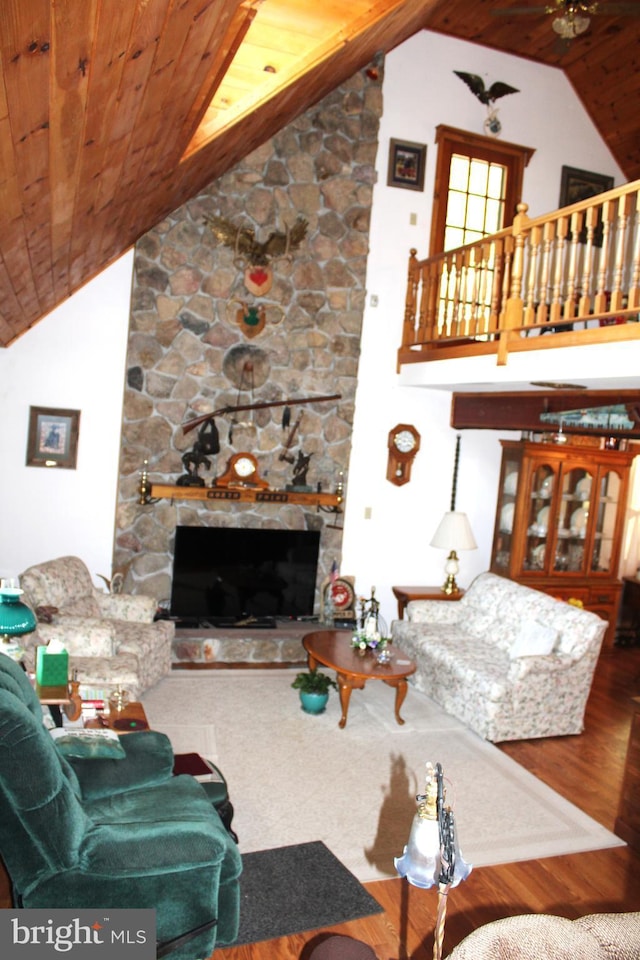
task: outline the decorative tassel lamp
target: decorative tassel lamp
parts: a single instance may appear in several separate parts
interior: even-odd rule
[[[460,592],[455,578],[459,570],[459,561],[456,551],[478,549],[466,514],[455,510],[457,490],[460,444],[460,435],[456,439],[456,445],[450,511],[445,513],[430,543],[434,547],[450,551],[445,564],[446,579],[441,590],[447,595],[454,595]]]
[[[401,857],[394,860],[397,873],[415,887],[426,888],[438,885],[438,906],[433,955],[434,960],[441,960],[443,947],[447,897],[450,889],[469,876],[473,866],[464,861],[460,851],[456,833],[453,811],[445,803],[442,766],[438,763],[435,767],[427,762],[425,794],[417,796],[418,809],[413,821],[408,842]]]

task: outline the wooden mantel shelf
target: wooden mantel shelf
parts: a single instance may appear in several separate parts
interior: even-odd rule
[[[150,498],[155,499],[165,498],[185,500],[269,503],[284,503],[339,508],[343,498],[336,493],[310,492],[254,488],[249,486],[215,487],[194,487],[153,483],[151,487]]]

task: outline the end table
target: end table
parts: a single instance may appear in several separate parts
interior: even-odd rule
[[[416,600],[457,601],[461,599],[464,595],[465,590],[460,590],[455,594],[445,594],[440,586],[393,586],[392,591],[398,602],[398,618],[403,620],[405,608],[409,602]]]
[[[82,701],[79,692],[79,680],[70,680],[67,685],[63,684],[56,686],[46,686],[35,683],[35,691],[42,704],[63,709],[69,720],[74,721],[81,717]]]

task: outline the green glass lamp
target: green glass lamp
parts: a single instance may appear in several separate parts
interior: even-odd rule
[[[16,580],[1,580],[0,586],[0,652],[16,660],[20,659],[25,651],[15,639],[36,629],[37,621],[35,615],[29,606],[20,600],[23,593]]]

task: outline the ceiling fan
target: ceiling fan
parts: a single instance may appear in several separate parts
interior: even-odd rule
[[[626,2],[596,2],[596,0],[554,0],[546,5],[520,7],[500,8],[492,11],[493,15],[501,16],[524,15],[555,15],[552,24],[552,28],[561,39],[567,42],[586,32],[590,25],[590,17],[598,14],[613,16],[640,16],[640,9],[637,3]]]

